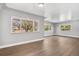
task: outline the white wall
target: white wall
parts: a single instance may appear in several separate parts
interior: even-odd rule
[[[71,21],[72,22],[68,21],[70,22],[64,22],[56,24],[52,24],[52,30],[50,31],[44,32],[44,26],[43,28],[44,22],[44,17],[39,16],[32,14],[24,12],[9,8],[5,7],[1,10],[0,8],[1,12],[0,10],[0,17],[1,15],[0,20],[0,29],[1,27],[0,32],[0,45],[5,45],[14,43],[27,41],[32,40],[39,39],[37,38],[42,38],[44,36],[57,35],[68,36],[79,37],[79,20]],[[15,16],[23,18],[28,18],[29,17],[34,19],[35,20],[39,20],[39,32],[31,32],[27,33],[29,32],[25,33],[21,33],[13,34],[11,32],[11,16]],[[72,28],[72,30],[70,31],[61,31],[59,25],[61,25],[62,24],[71,24]]]
[[[56,35],[69,36],[74,37],[78,37],[79,39],[79,20],[72,20],[74,21],[65,22],[59,23],[61,24],[56,24]],[[59,26],[62,24],[70,24],[71,26],[71,30],[69,31],[61,31]]]
[[[0,39],[0,42],[2,42],[0,45],[5,45],[19,42],[27,41],[36,39],[41,38],[42,38],[44,34],[43,30],[43,26],[42,26],[44,21],[44,17],[39,16],[31,14],[24,12],[16,10],[10,8],[4,7],[2,10],[2,15],[1,24],[2,28],[1,26],[1,31],[2,39]],[[22,33],[12,34],[11,31],[11,16],[15,16],[25,18],[29,18],[29,17],[35,20],[39,20],[39,32],[34,32],[26,33]]]
[[[1,32],[2,25],[1,27],[2,21],[2,4],[0,4],[0,46],[2,43],[2,34],[1,36],[2,30]]]

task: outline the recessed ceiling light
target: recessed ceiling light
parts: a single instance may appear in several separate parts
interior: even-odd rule
[[[44,7],[44,3],[39,3],[38,6],[40,7]]]

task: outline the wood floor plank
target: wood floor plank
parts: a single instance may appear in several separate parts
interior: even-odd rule
[[[0,50],[0,55],[3,56],[12,56],[10,55],[15,56],[79,56],[79,38],[72,38],[68,37],[54,36],[48,36],[50,37],[45,37],[45,39],[40,41],[35,42],[27,44],[20,45],[7,48],[1,49]]]

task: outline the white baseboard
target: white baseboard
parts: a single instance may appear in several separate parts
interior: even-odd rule
[[[49,34],[51,35],[43,35],[46,36],[53,36],[53,34]]]
[[[68,37],[79,38],[79,36],[67,35],[57,35],[58,36],[64,36]],[[55,36],[56,36],[56,35],[55,35]]]
[[[45,39],[43,38],[39,38],[41,39],[29,40],[31,41],[20,42],[12,44],[11,44],[0,46],[0,49],[6,48],[19,45],[26,44],[38,41],[43,40]]]
[[[6,48],[19,45],[26,44],[38,41],[46,39],[44,38],[39,38],[41,39],[29,40],[31,41],[20,42],[12,44],[11,44],[0,46],[0,49]],[[79,36],[66,35],[54,35],[57,36],[65,36],[70,37],[79,38]],[[52,36],[54,36],[53,34]]]

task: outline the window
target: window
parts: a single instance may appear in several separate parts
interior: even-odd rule
[[[49,22],[45,21],[44,24],[44,31],[50,31],[51,29],[51,24]]]

